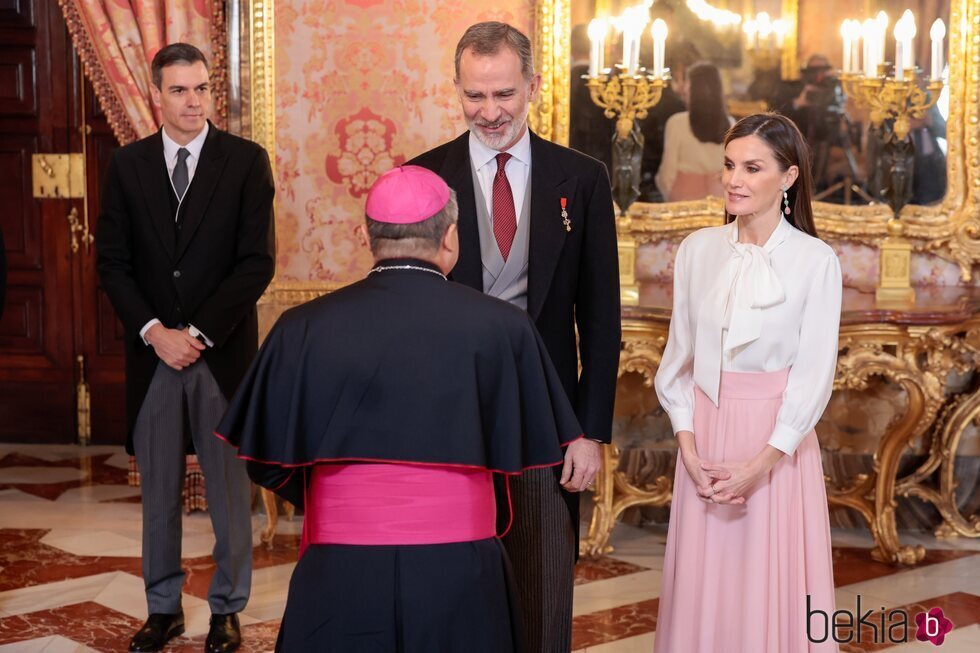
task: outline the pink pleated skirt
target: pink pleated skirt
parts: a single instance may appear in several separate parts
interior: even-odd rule
[[[815,432],[810,431],[792,456],[784,456],[764,479],[749,492],[743,505],[707,504],[697,496],[696,488],[678,454],[655,637],[654,653],[821,653],[839,650],[830,636],[822,643],[810,643],[807,632],[808,608],[832,615],[835,608],[831,544],[827,503],[820,452]],[[750,459],[766,445],[775,425],[789,370],[765,373],[723,372],[717,407],[696,387],[694,430],[699,457],[710,462],[738,462]],[[812,616],[814,639],[823,639],[822,617]]]

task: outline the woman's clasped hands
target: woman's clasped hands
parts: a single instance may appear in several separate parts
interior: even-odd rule
[[[768,445],[757,455],[748,461],[728,463],[715,463],[701,459],[697,454],[693,445],[693,434],[689,434],[691,439],[681,436],[681,453],[683,464],[696,487],[699,498],[710,503],[734,505],[744,504],[748,493],[756,483],[768,476],[773,467],[784,455],[780,450]]]

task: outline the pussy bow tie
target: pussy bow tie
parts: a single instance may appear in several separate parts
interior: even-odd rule
[[[782,240],[773,239],[765,247],[728,240],[731,253],[729,261],[700,306],[697,322],[693,376],[695,382],[717,407],[723,357],[724,353],[753,342],[761,335],[763,323],[763,309],[785,302],[785,292],[770,262],[770,253]]]

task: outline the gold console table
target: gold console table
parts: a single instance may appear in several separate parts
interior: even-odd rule
[[[949,374],[980,369],[980,289],[956,287],[919,288],[915,304],[902,308],[878,308],[873,295],[845,288],[842,315],[838,361],[834,389],[864,390],[872,377],[881,376],[901,386],[908,396],[906,413],[893,423],[878,444],[871,473],[858,475],[840,487],[828,487],[828,504],[856,510],[868,523],[875,545],[870,554],[875,560],[898,564],[915,565],[926,554],[922,546],[901,546],[895,522],[896,496],[915,497],[933,503],[944,519],[935,534],[942,537],[958,536],[980,537],[980,516],[964,517],[956,507],[953,465],[959,441],[966,427],[980,417],[980,389],[950,399],[946,393]],[[613,445],[604,447],[603,464],[594,484],[595,506],[587,537],[581,542],[582,555],[595,556],[610,552],[609,537],[622,511],[635,505],[664,506],[671,502],[673,479],[661,475],[651,486],[636,487],[619,468],[619,450]],[[623,345],[619,372],[642,374],[645,387],[651,389],[668,333],[671,301],[669,284],[640,284],[638,306],[623,306]],[[897,478],[900,458],[906,447],[921,436],[927,436],[925,460],[910,474]]]

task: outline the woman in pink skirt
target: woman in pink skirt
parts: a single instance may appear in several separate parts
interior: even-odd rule
[[[839,262],[833,250],[816,237],[811,205],[810,155],[800,132],[790,120],[777,114],[758,114],[740,120],[726,134],[724,173],[727,225],[699,230],[685,239],[678,249],[674,270],[674,302],[669,337],[655,382],[658,396],[671,421],[679,446],[654,649],[656,653],[799,653],[838,650],[818,613],[812,617],[813,629],[808,633],[809,614],[834,611],[834,589],[828,514],[820,452],[814,428],[831,395],[837,355],[842,286]]]

